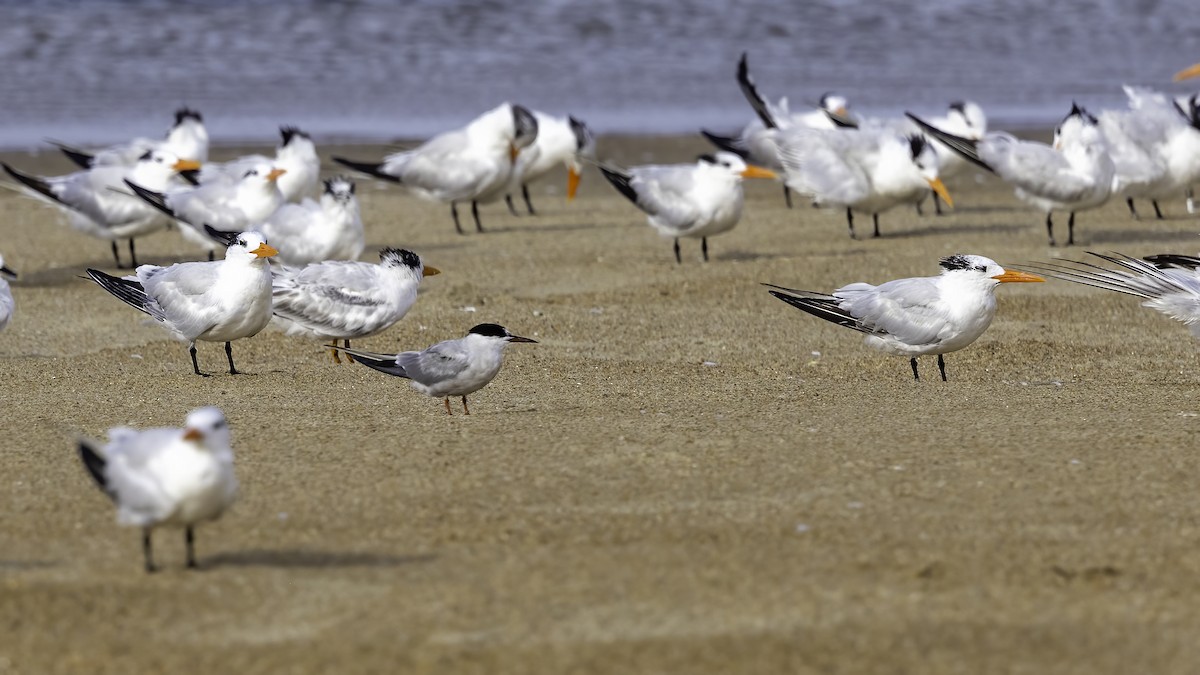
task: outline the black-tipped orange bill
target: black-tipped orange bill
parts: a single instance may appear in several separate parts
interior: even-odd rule
[[[1196,77],[1200,77],[1200,62],[1194,65],[1180,71],[1174,75],[1173,80],[1177,82]]]
[[[520,151],[514,144],[510,143],[509,153],[510,161],[515,161]]]
[[[742,171],[740,175],[744,178],[755,178],[778,179],[779,177],[775,172],[765,168],[753,165],[749,165],[746,169]]]
[[[840,106],[834,111],[837,116],[844,118],[848,116],[848,111],[844,106]]]
[[[198,441],[203,439],[203,435],[201,431],[193,428],[187,428],[182,438],[189,441]]]
[[[511,336],[508,338],[508,342],[517,343],[537,343],[537,341],[530,338],[519,336]]]
[[[422,277],[427,277],[437,275],[441,273],[441,272],[438,268],[430,266],[424,266]]]
[[[581,178],[581,173],[573,166],[568,168],[567,198],[569,202],[575,198]]]
[[[278,250],[265,243],[262,243],[254,250],[250,252],[257,257],[268,258],[278,254]]]
[[[12,269],[5,266],[0,266],[0,274],[3,274],[13,278],[17,278],[18,274]]]
[[[201,163],[197,161],[180,159],[176,163],[172,165],[172,169],[177,172],[188,171],[193,171],[201,169]]]
[[[938,177],[934,179],[928,179],[928,182],[931,188],[946,204],[952,208],[954,206],[953,201],[945,185]]]
[[[1003,274],[992,277],[1002,283],[1038,282],[1043,282],[1046,280],[1039,276],[1024,272],[1012,270],[1007,270]]]
[[[287,172],[285,169],[276,168],[273,169],[267,174],[266,179],[268,181],[274,181]]]

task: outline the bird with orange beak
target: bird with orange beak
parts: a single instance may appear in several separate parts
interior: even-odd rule
[[[567,201],[575,199],[581,176],[581,160],[593,160],[595,155],[595,137],[585,123],[572,116],[561,118],[538,111],[532,111],[538,123],[538,133],[534,143],[522,150],[517,157],[508,186],[505,200],[512,215],[518,215],[512,200],[512,194],[519,189],[522,195],[529,215],[536,215],[529,193],[528,184],[559,166],[565,166],[567,173]]]

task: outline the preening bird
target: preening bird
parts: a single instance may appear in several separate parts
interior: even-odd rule
[[[720,152],[713,155],[701,155],[695,164],[637,166],[624,170],[600,165],[601,172],[618,191],[649,216],[649,222],[661,235],[674,238],[674,252],[677,263],[681,261],[679,242],[680,237],[701,238],[704,261],[708,260],[707,238],[731,230],[740,220],[744,199],[742,178],[778,178],[774,172],[760,167],[748,165],[735,153]]]
[[[187,107],[176,110],[174,123],[163,140],[136,138],[126,143],[110,146],[94,152],[85,151],[63,143],[54,143],[72,161],[84,169],[105,166],[133,166],[146,152],[164,151],[184,161],[203,163],[208,160],[209,138],[200,113]]]
[[[116,505],[118,524],[141,528],[145,572],[156,572],[152,549],[152,531],[159,527],[183,528],[185,535],[187,568],[196,568],[194,528],[199,524],[218,519],[236,499],[238,485],[234,472],[230,430],[224,413],[216,407],[202,407],[189,412],[184,428],[153,428],[141,430],[123,427],[109,429],[107,445],[81,439],[78,448],[83,465],[96,483]]]
[[[239,374],[233,363],[231,341],[256,335],[268,324],[272,316],[271,271],[266,260],[277,253],[258,232],[250,231],[235,235],[229,240],[225,258],[220,261],[178,263],[167,267],[144,265],[138,267],[134,276],[123,278],[114,277],[94,269],[87,269],[88,275],[105,290],[127,304],[155,319],[176,338],[189,343],[189,352],[195,374],[205,376],[198,367],[195,341],[224,342],[230,374]],[[219,234],[209,228],[213,237]]]
[[[463,233],[458,217],[457,202],[470,201],[477,232],[483,232],[478,213],[478,204],[493,201],[503,196],[519,153],[535,141],[538,134],[538,120],[529,110],[519,105],[505,103],[471,121],[466,127],[438,134],[415,149],[389,155],[380,163],[361,162],[333,156],[333,160],[340,164],[383,180],[401,184],[423,198],[449,203],[457,233]]]
[[[1000,283],[1045,281],[1040,276],[1006,269],[984,256],[957,254],[940,259],[940,276],[898,279],[875,286],[861,281],[836,289],[832,294],[791,289],[769,284],[771,295],[809,314],[864,334],[866,345],[887,353],[909,357],[914,379],[919,380],[917,356],[937,354],[941,380],[946,381],[944,354],[963,349],[978,339],[989,326],[996,311],[994,292]]]
[[[528,184],[558,167],[565,167],[567,171],[567,201],[575,199],[581,176],[581,159],[593,159],[595,154],[595,139],[591,131],[582,121],[570,116],[562,118],[534,110],[533,114],[537,121],[537,134],[534,142],[520,151],[515,161],[508,184],[505,200],[511,214],[518,215],[512,201],[512,194],[518,190],[522,195],[529,215],[537,215],[529,197]]]
[[[447,415],[451,414],[449,396],[461,397],[464,413],[470,415],[466,397],[490,383],[498,373],[502,364],[504,348],[510,343],[537,343],[534,339],[513,335],[501,325],[487,323],[474,326],[465,337],[440,342],[422,351],[403,352],[395,355],[382,354],[346,348],[341,350],[353,355],[359,363],[386,374],[409,379],[413,389],[432,397],[443,398]]]
[[[308,134],[296,127],[285,126],[280,128],[281,142],[273,159],[258,154],[245,156],[226,162],[204,164],[198,175],[199,184],[204,185],[214,183],[232,184],[237,182],[248,172],[266,165],[283,171],[275,182],[286,202],[298,202],[316,191],[320,169],[320,160],[313,142]]]
[[[307,199],[298,204],[285,203],[268,216],[257,228],[279,251],[278,262],[287,265],[302,265],[330,260],[356,260],[365,249],[365,236],[354,182],[344,177],[338,176],[324,181],[324,190],[319,202]]]

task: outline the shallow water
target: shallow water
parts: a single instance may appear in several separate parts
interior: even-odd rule
[[[176,107],[185,103],[204,112],[215,141],[272,140],[279,123],[297,124],[324,138],[375,140],[426,135],[462,122],[504,99],[579,116],[601,131],[684,132],[703,126],[733,129],[751,117],[732,76],[739,53],[749,50],[753,72],[765,96],[790,96],[794,109],[833,89],[847,96],[857,110],[871,114],[939,110],[952,99],[974,99],[985,107],[997,126],[1046,126],[1064,114],[1073,99],[1093,109],[1123,105],[1120,83],[1140,83],[1183,92],[1168,80],[1175,71],[1200,59],[1200,16],[1191,0],[969,2],[965,0],[929,0],[916,6],[860,0],[822,0],[788,5],[768,0],[678,2],[663,0],[503,2],[484,0],[425,2],[322,1],[170,2],[166,0],[0,2],[0,147],[33,147],[50,137],[82,144],[162,133]]]

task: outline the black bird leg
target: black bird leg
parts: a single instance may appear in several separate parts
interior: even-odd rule
[[[854,228],[854,221],[853,217],[852,210],[848,207],[846,211],[849,233],[851,239],[856,239]]]
[[[919,381],[918,366],[916,357],[910,357],[910,363],[915,381]]]
[[[916,212],[919,217],[923,217],[924,213],[923,212],[923,208],[924,196],[923,198],[915,203],[915,208]]]
[[[1052,212],[1048,212],[1046,218],[1046,225],[1047,231],[1049,238],[1049,245],[1053,247],[1056,246],[1053,230]]]
[[[142,540],[144,560],[144,568],[146,573],[153,573],[157,569],[153,562],[151,535],[151,528],[144,526]]]
[[[522,183],[522,193],[529,215],[536,216],[537,214],[531,202],[528,189],[526,185]]]
[[[111,240],[111,250],[115,260],[117,269],[123,269],[119,256],[118,247],[116,240]]]
[[[790,188],[784,183],[783,189],[786,205],[788,209],[792,209],[793,205]]]
[[[451,209],[452,215],[457,233],[461,235],[465,233],[463,231],[461,228],[458,215],[456,206],[456,202],[452,201],[451,204]]]
[[[505,194],[505,200],[506,204],[511,215],[516,216],[520,215],[516,210],[513,203],[512,196],[509,194]]]
[[[209,250],[208,255],[208,261],[212,262],[213,261],[215,260],[215,252],[211,250]]]
[[[473,200],[471,209],[477,232],[481,233],[484,231],[481,225],[478,212],[477,206],[477,202]]]
[[[139,266],[136,258],[135,245],[134,238],[129,238],[129,250],[131,263],[130,265],[130,269],[135,269]]]
[[[1136,210],[1133,198],[1131,197],[1127,197],[1126,202],[1131,215],[1134,220],[1141,220]]]
[[[353,355],[348,352],[344,355],[348,362],[353,363],[354,359]],[[347,350],[351,347],[350,339],[344,339],[344,346]]]
[[[943,215],[943,212],[940,198],[936,192],[933,192],[933,200],[935,208],[935,213],[939,216]]]
[[[878,213],[872,214],[873,224],[873,237],[878,238],[880,235]]]
[[[702,246],[703,260],[708,263],[709,259],[707,241],[707,237],[702,237]]]
[[[1165,219],[1161,211],[1157,200],[1152,200],[1152,204],[1154,208],[1157,220]]]
[[[192,526],[187,526],[185,530],[186,555],[187,561],[186,566],[191,569],[196,569],[198,566],[195,559],[194,546],[194,532]]]
[[[468,406],[467,396],[461,396],[464,414],[468,415],[470,414]]]
[[[192,342],[189,347],[189,351],[195,374],[204,377],[209,377],[209,374],[201,372],[198,367],[196,346],[194,342]]]
[[[231,342],[227,341],[225,343],[225,350],[227,357],[229,365],[229,374],[233,375],[242,374],[236,370],[233,359],[232,354]]]
[[[1075,216],[1075,212],[1071,211],[1069,216],[1068,225],[1068,238],[1067,245],[1070,246],[1074,245],[1074,234]]]
[[[678,237],[674,241],[674,246],[673,246],[675,258],[676,258],[677,264],[681,264],[681,260],[680,247]]]
[[[943,355],[939,354],[937,362],[943,382],[946,382],[947,380]]]

